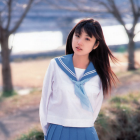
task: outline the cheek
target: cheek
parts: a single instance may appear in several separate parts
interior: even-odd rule
[[[92,51],[94,44],[92,42],[90,44],[89,42],[89,47]]]
[[[73,47],[74,44],[73,39],[72,40],[72,49]]]
[[[76,42],[76,40],[73,36],[72,43],[72,48]]]

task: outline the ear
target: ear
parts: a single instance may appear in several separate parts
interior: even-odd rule
[[[93,50],[97,48],[99,45],[99,41],[97,41],[97,43],[93,46]]]

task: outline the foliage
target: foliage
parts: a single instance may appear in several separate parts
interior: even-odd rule
[[[100,140],[140,140],[140,92],[135,92],[124,95],[121,95],[112,97],[108,102],[109,104],[102,108],[101,109],[97,119],[94,125],[97,131],[98,136]],[[43,134],[42,130],[36,130],[32,129],[28,134],[24,134],[18,139],[16,140],[43,140],[44,135]]]
[[[102,140],[125,140],[139,140],[140,138],[140,93],[138,92],[134,93],[130,93],[126,95],[120,96],[116,96],[110,99],[109,104],[106,108],[102,109],[101,110],[97,119],[97,122],[95,123],[97,128],[97,132],[99,132],[99,139]]]
[[[35,129],[31,130],[28,134],[23,134],[20,136],[21,137],[16,140],[44,140],[44,136],[42,131],[40,130]]]
[[[17,92],[13,90],[14,91],[3,91],[2,94],[3,97],[9,97],[15,95],[17,95]]]

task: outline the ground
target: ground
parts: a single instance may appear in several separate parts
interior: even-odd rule
[[[43,79],[48,66],[50,61],[52,58],[41,59],[37,58],[39,59],[24,61],[13,62],[11,63],[12,79],[14,87],[24,88],[28,88],[30,87],[35,88],[42,87]],[[121,62],[115,65],[116,64],[111,63],[112,68],[115,73],[126,71],[127,67],[127,53],[114,53],[114,57],[115,55]],[[137,63],[135,67],[140,67],[140,50],[135,52],[135,59],[139,65]],[[2,84],[2,78],[0,75],[0,87]],[[0,65],[0,74],[1,72],[1,63]]]
[[[41,90],[43,82],[44,76],[50,61],[53,58],[49,58],[45,59],[40,59],[32,60],[17,62],[12,62],[11,64],[12,74],[12,78],[14,87],[19,88],[33,88],[32,93],[27,95],[21,96],[16,96],[5,99],[1,99],[0,104],[0,135],[3,139],[4,140],[10,140],[21,133],[25,132],[29,129],[36,125],[40,126],[38,109],[41,96]],[[112,95],[118,94],[122,94],[127,93],[133,91],[139,91],[140,89],[139,84],[140,86],[140,69],[137,70],[132,72],[132,71],[127,72],[127,53],[123,54],[119,53],[114,53],[114,54],[118,59],[122,61],[120,64],[114,65],[112,62],[111,65],[113,70],[117,75],[120,81],[120,84],[119,82],[116,89],[113,85]],[[140,51],[135,52],[135,61],[137,61],[136,68],[140,67],[139,65],[140,65],[138,60],[140,60]],[[2,85],[2,80],[0,76],[0,85]],[[0,66],[0,74],[1,72],[1,64]],[[103,101],[106,103],[107,99]]]

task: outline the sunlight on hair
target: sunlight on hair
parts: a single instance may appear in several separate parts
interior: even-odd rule
[[[128,38],[123,26],[121,25],[114,25],[112,26],[102,26],[103,31],[107,45],[117,45],[128,44]],[[135,36],[134,41],[137,42],[135,41],[140,41],[140,32],[139,33]],[[139,22],[136,26],[135,32],[136,34],[139,30],[140,31],[140,23]],[[127,24],[124,26],[128,29],[131,29],[132,25],[133,24]],[[77,19],[73,21],[75,22],[73,23],[77,23],[81,20],[83,19]]]

